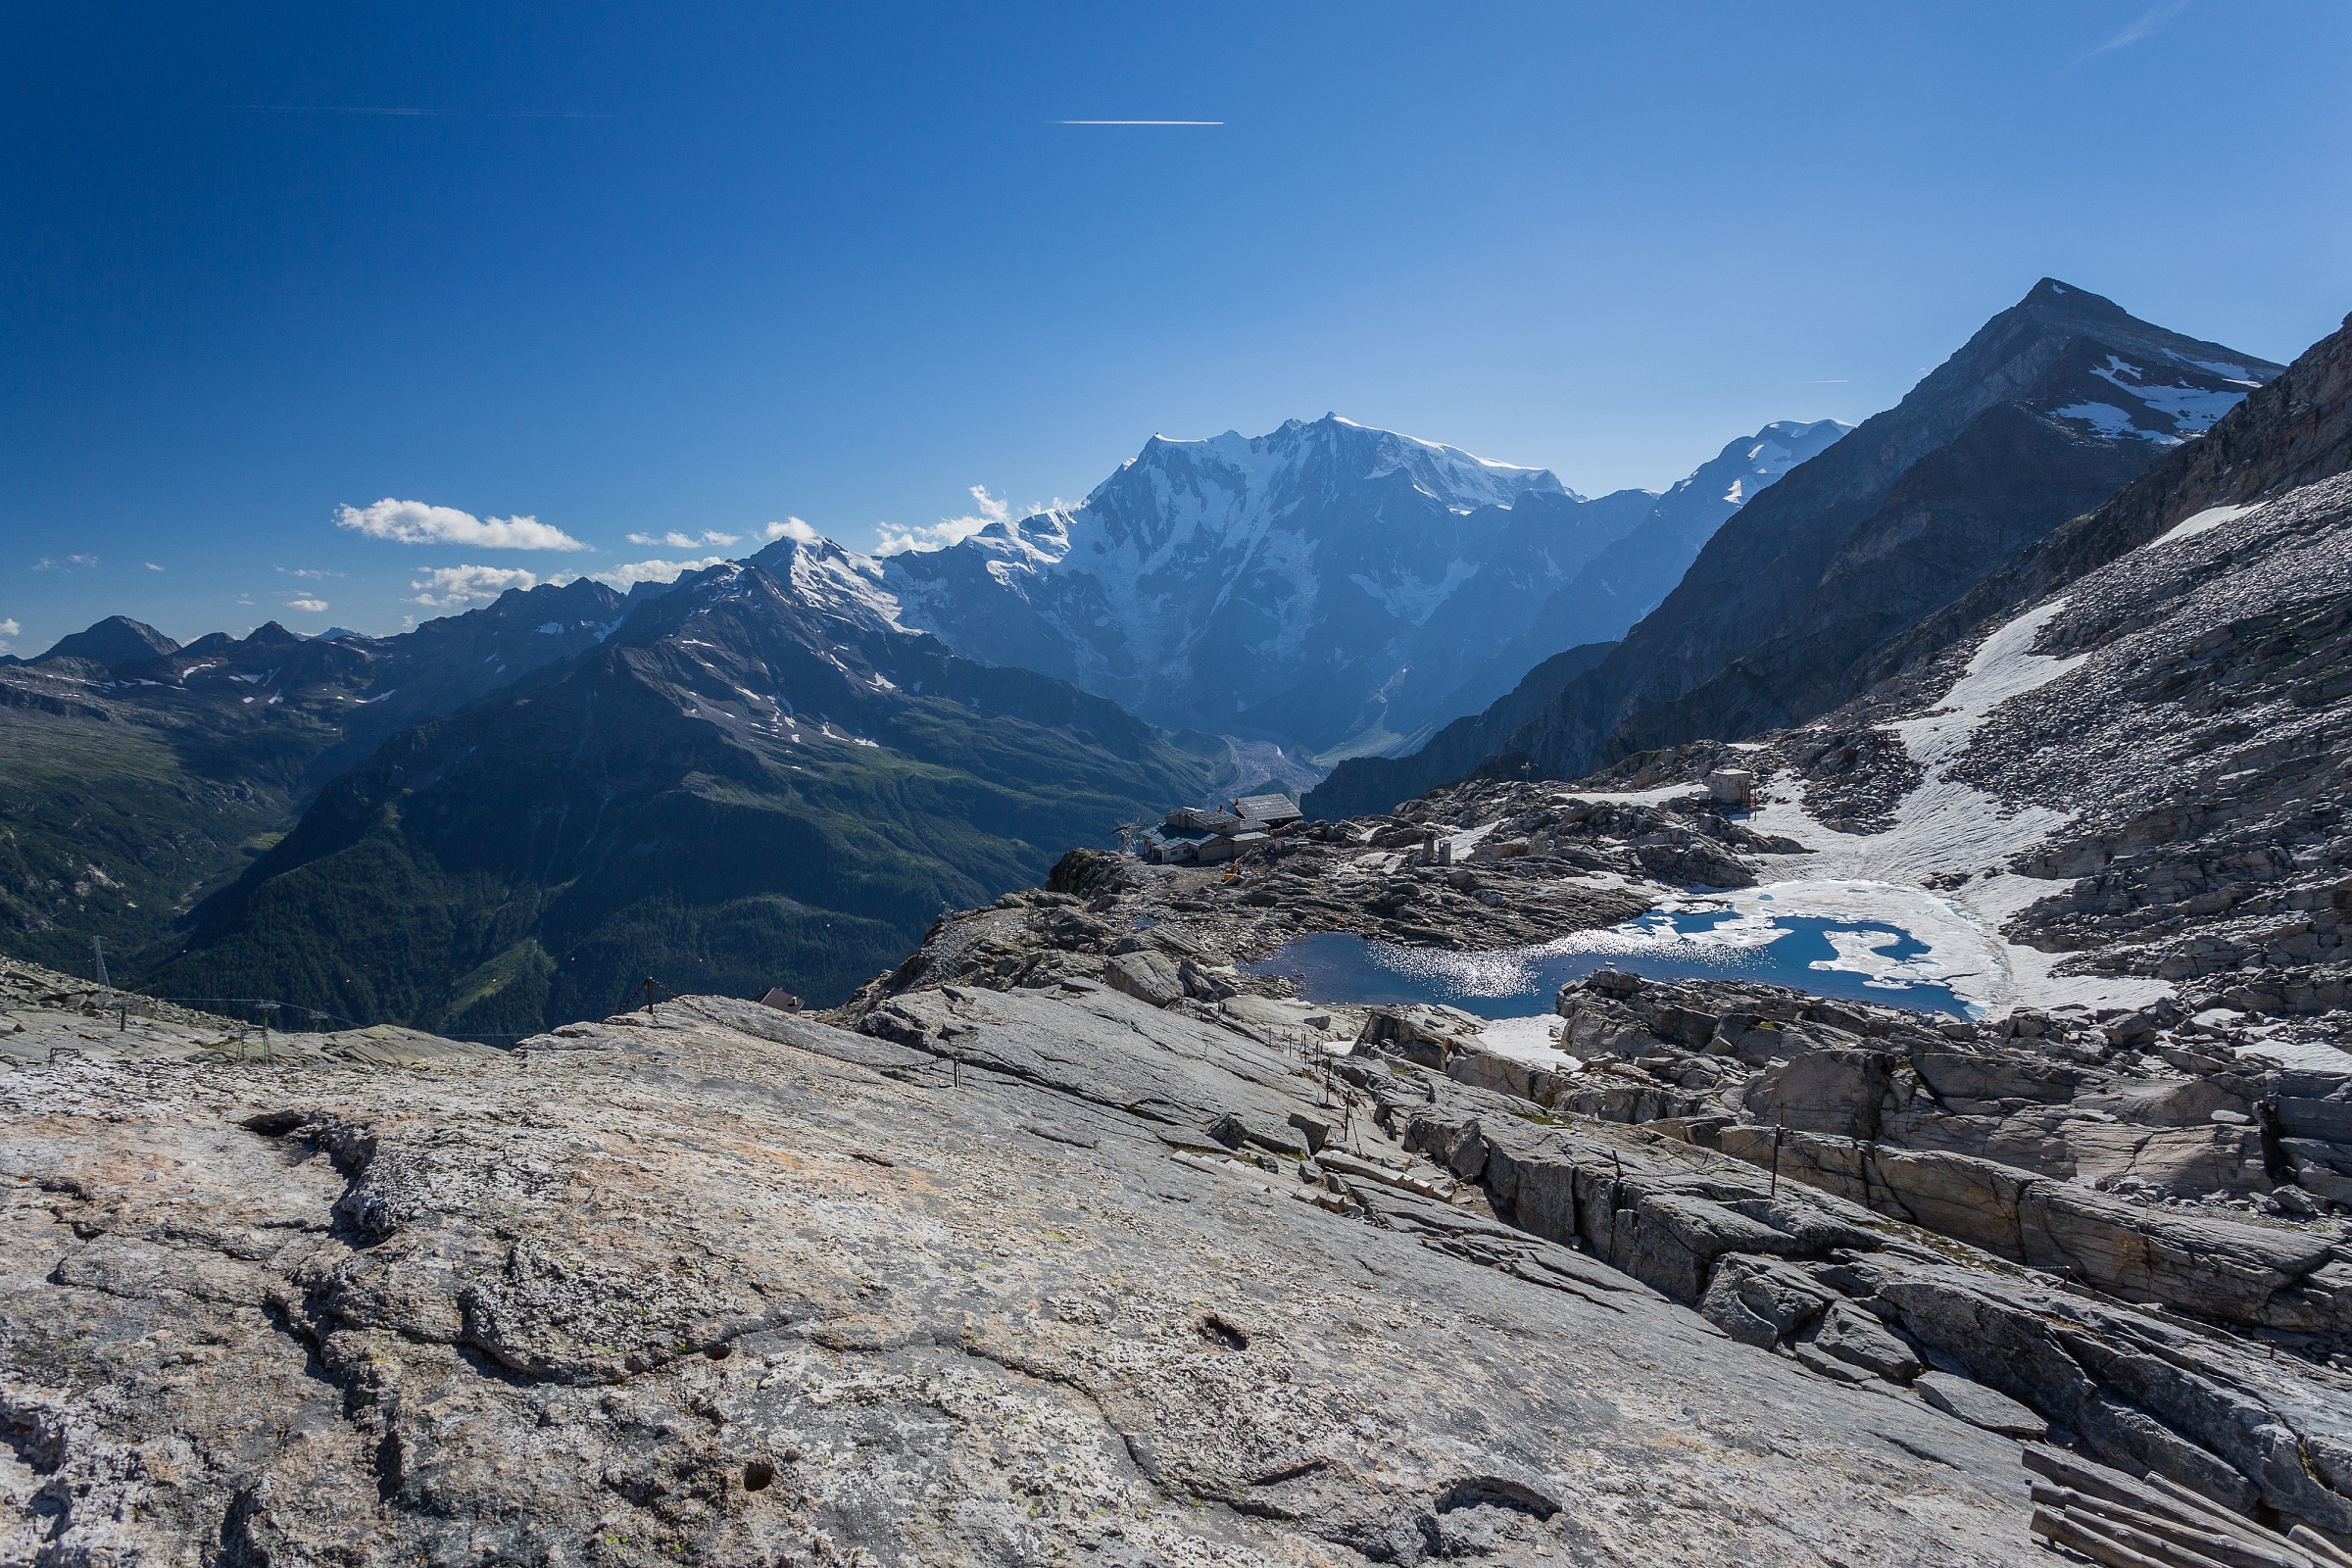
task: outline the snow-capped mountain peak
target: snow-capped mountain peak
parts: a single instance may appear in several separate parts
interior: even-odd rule
[[[1587,502],[1544,468],[1514,465],[1328,414],[1253,436],[1153,437],[1074,507],[998,520],[944,548],[903,551],[881,561],[878,575],[908,626],[934,632],[967,656],[1059,675],[1161,723],[1269,736],[1308,748],[1394,745],[1435,718],[1464,677],[1532,625],[1549,595],[1666,501],[1641,491]],[[1822,426],[1775,425],[1725,451],[1738,471],[1707,471],[1710,525],[1827,440]]]
[[[813,532],[784,536],[750,558],[746,564],[764,569],[819,614],[860,629],[906,631],[898,599],[884,584],[883,564],[873,557],[856,552]]]
[[[1317,420],[1291,419],[1261,437],[1246,437],[1233,430],[1198,440],[1156,435],[1087,498],[1089,508],[1142,474],[1157,477],[1166,493],[1180,493],[1188,483],[1215,488],[1230,498],[1234,514],[1258,507],[1280,507],[1303,490],[1338,482],[1377,480],[1402,472],[1416,489],[1454,512],[1468,513],[1487,506],[1508,507],[1527,492],[1571,495],[1549,471],[1483,459],[1461,449],[1365,425],[1330,413]]]

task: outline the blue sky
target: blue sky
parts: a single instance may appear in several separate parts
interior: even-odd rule
[[[1152,433],[1256,432],[1326,410],[1554,470],[1581,491],[1665,483],[1767,418],[1867,416],[2048,272],[2168,325],[2283,361],[2352,310],[2352,143],[2337,77],[2352,49],[2352,9],[2334,1],[1913,5],[1442,4],[651,6],[12,6],[0,92],[0,631],[24,653],[117,610],[184,637],[261,622],[389,630],[496,580],[458,567],[548,575],[750,548],[762,525],[795,514],[853,545],[971,510],[973,485],[1018,508],[1081,495]],[[536,522],[585,550],[515,550],[528,531],[441,526],[429,510]],[[1067,126],[1061,120],[1219,120],[1204,126]]]

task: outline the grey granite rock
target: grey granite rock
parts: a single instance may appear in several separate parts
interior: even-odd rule
[[[2240,1507],[2263,1504],[2338,1534],[2352,1533],[2352,1383],[2340,1372],[2083,1292],[1928,1231],[1890,1224],[1844,1200],[1784,1182],[1777,1192],[1754,1166],[1633,1127],[1529,1120],[1524,1104],[1415,1068],[1416,1085],[1364,1071],[1358,1079],[1412,1147],[1485,1188],[1498,1218],[1619,1266],[1755,1344],[1779,1339],[1780,1321],[1805,1321],[1795,1270],[1810,1278],[1830,1309],[1864,1310],[1900,1334],[1903,1350],[2008,1396],[2110,1463],[2158,1472]]]
[[[13,1437],[0,1458],[12,1551],[38,1562],[269,1561],[1415,1563],[1472,1551],[1499,1561],[1729,1560],[1810,1565],[1833,1540],[1901,1564],[2032,1562],[2013,1446],[1740,1346],[1602,1260],[1497,1219],[1480,1193],[1405,1151],[1279,1051],[1097,986],[903,996],[865,1036],[718,999],[693,999],[484,1054],[392,1067],[327,1058],[227,1060],[196,1051],[87,1055],[0,1074],[0,1410]],[[1200,1131],[1228,1115],[1276,1127],[1320,1118],[1362,1170],[1362,1204],[1228,1155]]]
[[[1875,1374],[1889,1382],[1903,1383],[1919,1372],[1921,1364],[1910,1346],[1885,1326],[1876,1315],[1847,1301],[1836,1300],[1829,1305],[1820,1326],[1808,1343],[1819,1352]]]
[[[2047,1423],[2031,1409],[1972,1380],[1931,1370],[1920,1374],[1912,1384],[1923,1398],[1935,1407],[1984,1430],[2026,1440],[2039,1440],[2047,1435]]]

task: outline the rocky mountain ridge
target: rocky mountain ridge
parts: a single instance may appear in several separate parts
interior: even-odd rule
[[[215,632],[184,647],[120,616],[65,639],[39,659],[0,666],[0,925],[14,951],[66,965],[86,962],[93,935],[107,943],[126,975],[172,938],[173,923],[291,826],[316,790],[404,725],[449,713],[528,672],[592,648],[622,616],[624,598],[596,581],[511,591],[489,606],[386,638],[305,639],[271,621],[240,638]]]
[[[1575,777],[1636,752],[1706,738],[1739,737],[1811,717],[1855,697],[1879,675],[1880,649],[1949,605],[2062,524],[2097,506],[2160,458],[2191,441],[2280,367],[2143,322],[2100,297],[2046,278],[2016,306],[1998,315],[1901,401],[1794,472],[1714,536],[1678,586],[1601,664],[1562,685],[1538,715],[1491,738],[1494,756],[1525,754],[1527,764],[1554,777]],[[1334,806],[1361,807],[1360,786],[1344,774],[1330,787]]]
[[[295,828],[194,914],[184,950],[158,970],[173,995],[270,997],[357,1019],[416,1022],[458,1033],[514,1035],[607,1009],[647,974],[678,987],[788,991],[830,1002],[905,951],[937,911],[1038,877],[1068,836],[1106,837],[1118,822],[1207,791],[1224,759],[1186,751],[1104,701],[1030,671],[974,664],[897,621],[838,548],[787,539],[750,562],[708,568],[641,606],[590,650],[445,718],[408,728],[325,788]]]

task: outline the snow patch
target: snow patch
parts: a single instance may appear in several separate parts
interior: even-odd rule
[[[2068,599],[2061,597],[2027,612],[1990,634],[1973,656],[1968,666],[1935,712],[1892,725],[1914,759],[1935,776],[1963,750],[1987,715],[2004,702],[2031,692],[2072,671],[2088,658],[2087,654],[2065,658],[2037,655],[2031,650],[2042,630],[2067,607]]]
[[[1664,785],[1644,790],[1621,791],[1578,791],[1560,794],[1554,798],[1555,804],[1564,805],[1574,802],[1614,802],[1632,805],[1660,805],[1672,800],[1707,794],[1706,786],[1685,782]]]
[[[2284,1068],[2352,1074],[2352,1054],[2320,1042],[2284,1040],[2266,1040],[2236,1048],[2235,1054],[2241,1059],[2272,1062]]]
[[[2091,371],[2128,396],[2172,418],[2178,431],[2197,432],[2208,428],[2243,399],[2244,392],[2147,381],[2139,368],[2111,354],[2107,366]]]
[[[1559,1046],[1562,1019],[1555,1015],[1539,1014],[1487,1021],[1478,1031],[1477,1040],[1482,1049],[1507,1059],[1550,1067],[1563,1072],[1574,1072],[1582,1063]]]
[[[2161,445],[2181,445],[2180,437],[2167,433],[2143,429],[2134,423],[2131,415],[2119,407],[2101,402],[2085,402],[2052,410],[2052,416],[2090,425],[2097,433],[2110,438],[2136,437]]]
[[[1969,1000],[1992,1006],[2076,1002],[2094,1006],[2137,1006],[2171,994],[2171,985],[2146,978],[2052,977],[2054,966],[2073,955],[2043,952],[2009,942],[1999,934],[2004,924],[2030,905],[2060,892],[2065,884],[2004,870],[2011,858],[2050,837],[2073,820],[2072,814],[2037,805],[2014,807],[1948,774],[1989,713],[2004,703],[2036,690],[2076,669],[2088,656],[2056,657],[2034,654],[2032,645],[2068,603],[2062,597],[2026,612],[1987,637],[1936,710],[1891,726],[1926,772],[1923,781],[1897,807],[1892,827],[1872,835],[1841,832],[1813,819],[1797,800],[1774,793],[1750,815],[1751,828],[1786,835],[1813,847],[1809,857],[1788,860],[1819,878],[1873,879],[1944,906],[1975,928],[1982,951],[1998,964],[1983,994],[1962,992],[1959,980],[1981,979],[1957,974],[1943,982]],[[1969,878],[1949,899],[1938,900],[1919,885],[1939,875]],[[1882,917],[1937,948],[1918,926],[1917,914]],[[1957,952],[1957,931],[1943,934],[1944,948]],[[1874,955],[1854,954],[1856,963],[1875,962]]]
[[[2253,510],[2249,505],[2223,505],[2206,509],[2190,516],[2140,548],[2149,549],[2174,543],[2211,531]]]

